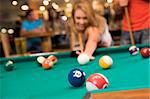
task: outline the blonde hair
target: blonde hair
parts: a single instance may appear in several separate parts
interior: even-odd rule
[[[88,26],[96,27],[100,27],[104,25],[105,24],[103,24],[105,20],[104,19],[103,17],[96,13],[95,12],[92,7],[92,5],[91,1],[85,0],[81,0],[79,1],[74,3],[74,6],[72,12],[72,17],[70,21],[71,27],[71,32],[75,32],[76,34],[77,31],[75,27],[74,18],[74,14],[77,9],[80,9],[86,14],[88,22],[89,23]]]

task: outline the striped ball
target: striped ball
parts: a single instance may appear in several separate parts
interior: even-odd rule
[[[99,59],[99,64],[103,69],[107,69],[111,67],[113,63],[113,61],[111,57],[107,55],[105,55]]]
[[[137,55],[139,51],[139,50],[140,49],[135,46],[131,46],[129,49],[129,53],[132,55]]]
[[[95,73],[95,74],[90,75],[87,80],[86,83],[86,87],[88,91],[99,90],[99,89],[103,89],[109,86],[109,82],[107,78],[103,75],[99,73]]]

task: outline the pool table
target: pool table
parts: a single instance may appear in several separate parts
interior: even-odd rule
[[[142,58],[140,53],[134,56],[130,55],[128,51],[129,46],[114,47],[108,48],[99,48],[94,52],[95,60],[91,61],[87,64],[82,66],[79,65],[75,57],[70,57],[70,52],[62,52],[53,54],[58,58],[58,62],[49,70],[45,70],[37,63],[36,59],[39,55],[33,55],[23,56],[12,58],[0,58],[0,95],[1,99],[80,99],[84,98],[85,99],[117,99],[132,99],[137,99],[138,95],[140,99],[148,99],[149,95],[150,83],[149,71],[150,73],[149,64],[149,58]],[[79,68],[83,70],[86,74],[86,80],[92,73],[100,73],[104,75],[108,78],[109,82],[109,86],[105,89],[88,92],[87,91],[85,84],[81,87],[77,88],[71,86],[68,81],[68,75],[69,71],[74,68]],[[99,65],[98,60],[104,55],[110,55],[113,60],[113,64],[110,69],[102,69]],[[4,66],[8,60],[12,60],[14,63],[14,69],[11,71],[5,71]],[[136,45],[140,48],[145,47],[149,47],[149,45],[146,44],[142,45]],[[43,54],[43,56],[47,57],[51,54]],[[121,97],[124,96],[124,98]]]

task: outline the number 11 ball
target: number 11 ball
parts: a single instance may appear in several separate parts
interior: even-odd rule
[[[75,68],[76,69],[73,69],[69,72],[68,76],[68,80],[70,84],[74,87],[79,87],[83,85],[85,81],[85,71],[84,73],[81,69]]]
[[[104,89],[104,88],[108,87],[109,83],[107,78],[103,75],[99,73],[94,73],[96,74],[92,74],[91,77],[90,75],[86,82],[86,87],[88,91],[96,90],[100,89]]]

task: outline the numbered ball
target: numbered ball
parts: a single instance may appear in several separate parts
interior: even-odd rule
[[[80,69],[74,68],[76,69],[72,69],[69,73],[68,76],[68,80],[70,84],[74,87],[79,87],[83,85],[85,81],[85,72],[84,72]]]
[[[99,73],[94,73],[96,74],[92,74],[91,77],[90,75],[86,82],[86,87],[88,91],[99,90],[99,89],[103,89],[107,87],[108,87],[109,83],[107,78],[103,75]]]
[[[131,46],[129,49],[129,53],[132,55],[137,55],[139,51],[139,50],[140,49],[135,46]]]
[[[38,56],[40,57],[37,57],[37,61],[38,63],[42,64],[46,58],[42,56]]]
[[[14,61],[8,61],[5,65],[5,67],[4,67],[6,71],[10,71],[14,69],[13,62]]]
[[[77,60],[80,65],[84,65],[87,64],[90,60],[90,59],[88,55],[84,53],[83,53],[81,54],[77,57]]]
[[[140,53],[143,58],[147,58],[150,57],[150,48],[142,48],[140,51]]]
[[[49,69],[53,67],[53,62],[51,60],[47,59],[46,58],[42,64],[42,67],[45,69]]]
[[[55,64],[58,62],[56,61],[58,61],[56,56],[52,55],[51,55],[47,58],[50,60]]]
[[[107,69],[111,67],[113,63],[113,61],[111,57],[106,55],[102,57],[99,59],[99,64],[103,69]]]

